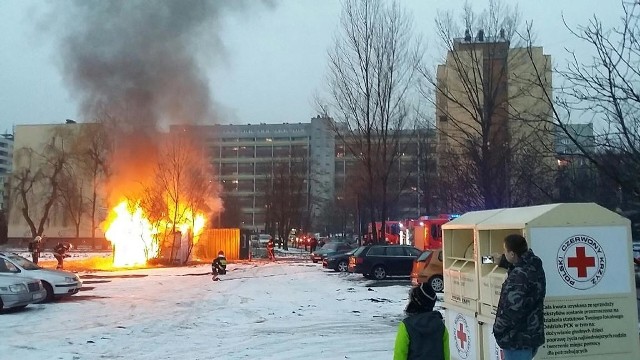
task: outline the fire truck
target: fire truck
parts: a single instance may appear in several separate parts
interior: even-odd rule
[[[420,250],[429,250],[442,248],[442,225],[456,217],[459,215],[442,214],[437,216],[423,216],[416,220],[412,220],[413,240],[413,245]]]
[[[422,216],[416,220],[394,221],[385,221],[385,242],[388,244],[407,244],[412,245],[421,250],[434,249],[438,249],[442,247],[442,225],[460,215],[443,214],[435,216]],[[373,238],[371,223],[368,227],[368,234],[364,236],[364,240],[363,244],[367,244],[371,242]],[[382,226],[382,222],[375,222],[376,230],[380,235]]]

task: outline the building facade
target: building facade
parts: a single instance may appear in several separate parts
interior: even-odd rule
[[[528,179],[543,178],[549,183],[541,186],[552,184],[553,174],[542,174],[554,168],[554,133],[551,106],[547,99],[552,98],[551,69],[551,59],[541,47],[525,48],[512,47],[501,31],[501,36],[493,38],[485,37],[481,29],[474,38],[468,32],[464,38],[453,39],[453,47],[447,54],[445,64],[438,65],[436,76],[436,127],[438,135],[437,151],[439,170],[443,174],[454,165],[468,169],[468,173],[458,172],[461,177],[466,177],[475,189],[464,195],[470,198],[476,195],[481,199],[474,202],[458,204],[457,212],[481,208],[503,207],[514,205],[514,199],[526,197],[516,193]],[[530,174],[519,171],[531,163]],[[458,192],[463,193],[465,186],[461,186]]]
[[[335,170],[334,161],[335,135],[332,129],[331,119],[318,116],[307,123],[258,124],[236,125],[210,125],[190,126],[190,131],[195,131],[202,139],[210,156],[210,160],[221,186],[222,195],[231,198],[231,202],[239,205],[241,214],[241,224],[243,228],[259,232],[264,231],[265,223],[267,219],[266,208],[265,189],[270,178],[276,162],[285,162],[293,156],[304,159],[306,170],[305,186],[307,190],[304,201],[311,214],[317,214],[320,210],[322,199],[331,199],[334,195],[334,184]],[[170,127],[170,132],[185,128],[182,126]]]
[[[6,211],[9,204],[8,198],[9,198],[10,187],[9,183],[11,171],[12,171],[13,157],[14,135],[9,133],[0,135],[0,209]]]

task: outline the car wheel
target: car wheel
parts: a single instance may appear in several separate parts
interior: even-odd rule
[[[0,300],[0,313],[3,309],[3,303],[1,297]]]
[[[313,263],[317,263],[319,261],[315,260],[312,260]]]
[[[382,280],[387,277],[386,269],[382,266],[376,266],[372,271],[372,275],[374,279],[378,280]]]
[[[443,277],[439,275],[434,275],[429,279],[428,284],[434,291],[434,292],[439,293],[443,292],[444,288],[444,284]]]
[[[46,291],[46,295],[45,297],[40,303],[50,302],[54,300],[54,295],[53,288],[48,282],[42,281],[43,286]]]
[[[337,271],[342,272],[347,272],[348,270],[348,265],[346,261],[340,261],[337,266]]]

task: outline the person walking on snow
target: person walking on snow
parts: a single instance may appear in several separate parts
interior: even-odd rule
[[[227,263],[226,258],[224,253],[221,249],[218,253],[217,257],[213,260],[212,265],[212,276],[213,274],[212,280],[214,281],[218,281],[220,280],[218,276],[219,275],[225,275],[226,273],[226,269]]]
[[[423,283],[410,291],[410,297],[409,302],[405,310],[406,316],[404,320],[399,325],[395,342],[394,351],[394,360],[450,360],[448,333],[443,320],[442,316],[439,311],[432,311],[437,299],[436,294],[428,284]]]
[[[274,261],[275,261],[275,256],[274,252],[275,246],[273,239],[269,239],[268,243],[267,244],[267,251],[269,260]]]
[[[70,249],[71,245],[69,244],[63,244],[62,242],[58,242],[58,243],[54,248],[54,256],[58,262],[56,269],[63,269],[63,266],[64,258],[68,257],[67,251]]]
[[[544,326],[544,301],[546,294],[546,279],[541,259],[528,248],[526,240],[522,235],[512,234],[505,237],[504,242],[504,255],[509,264],[508,268],[507,277],[502,286],[493,329],[493,333],[497,343],[504,352],[504,360],[532,360],[540,346],[545,343]]]

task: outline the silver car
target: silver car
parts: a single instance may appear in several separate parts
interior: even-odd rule
[[[46,290],[44,289],[40,280],[8,275],[0,276],[0,311],[12,308],[23,308],[32,303],[42,301],[46,296]]]
[[[0,277],[5,276],[15,276],[40,280],[46,292],[45,301],[50,301],[60,297],[76,294],[82,286],[82,282],[76,274],[67,271],[47,269],[40,267],[36,264],[16,254],[0,253]]]

